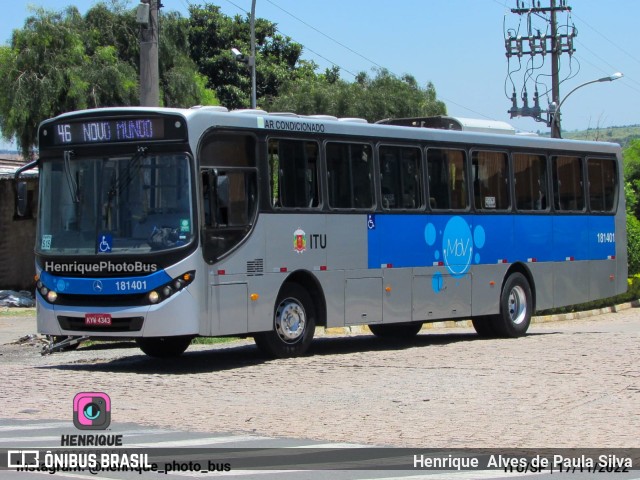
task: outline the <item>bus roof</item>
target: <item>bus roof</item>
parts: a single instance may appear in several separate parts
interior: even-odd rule
[[[123,114],[130,115],[135,112],[148,114],[169,113],[179,114],[189,120],[189,133],[198,137],[207,129],[216,126],[225,126],[233,128],[255,128],[282,133],[321,133],[333,135],[355,135],[369,137],[423,141],[440,141],[468,144],[526,148],[545,148],[559,150],[593,152],[619,154],[621,149],[620,145],[606,142],[583,141],[563,139],[553,139],[537,136],[516,135],[515,129],[506,122],[493,121],[444,116],[397,119],[387,119],[371,124],[362,119],[350,118],[338,118],[327,115],[302,115],[286,112],[268,112],[257,109],[230,110],[220,106],[199,106],[186,109],[149,107],[111,107],[70,112],[44,122],[59,121],[73,116],[112,115]]]

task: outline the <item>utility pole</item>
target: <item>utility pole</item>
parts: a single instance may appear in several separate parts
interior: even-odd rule
[[[560,53],[557,36],[556,0],[551,0],[550,3],[551,10],[550,14],[551,24],[551,40],[552,80],[552,104],[556,106],[560,105],[559,71]],[[551,113],[552,117],[555,117],[557,111],[558,118],[551,118],[551,138],[561,138],[561,130],[559,112],[560,111],[556,110]]]
[[[530,27],[527,36],[511,35],[505,38],[506,55],[508,59],[515,56],[519,59],[528,54],[532,58],[538,55],[545,56],[549,54],[551,58],[551,102],[547,110],[541,110],[537,88],[533,97],[534,106],[529,107],[526,86],[524,86],[522,96],[523,106],[519,108],[515,88],[512,97],[512,106],[509,111],[511,118],[525,116],[533,117],[537,121],[546,122],[551,129],[551,138],[560,138],[560,118],[555,118],[557,107],[560,103],[560,82],[559,75],[561,54],[566,53],[572,55],[575,51],[573,40],[577,33],[574,27],[562,34],[558,33],[557,16],[558,12],[571,12],[571,7],[566,5],[566,0],[549,0],[549,6],[542,7],[539,0],[531,2],[531,7],[525,7],[525,0],[517,0],[518,8],[511,9],[512,14],[527,15],[527,22],[530,26],[532,15],[544,18],[543,15],[549,14],[549,35],[542,34],[539,29],[535,35]],[[541,117],[544,112],[547,118]],[[530,70],[527,75],[531,75]]]
[[[158,9],[161,7],[160,0],[142,0],[137,11],[137,22],[141,24],[140,43],[140,105],[143,106],[155,107],[159,106],[159,78],[158,55]]]

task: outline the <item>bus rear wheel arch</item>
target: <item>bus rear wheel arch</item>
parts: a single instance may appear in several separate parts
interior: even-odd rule
[[[257,346],[264,354],[272,358],[283,358],[300,356],[306,353],[313,339],[316,322],[316,308],[308,291],[299,284],[287,282],[282,287],[275,303],[274,308],[272,330],[255,334],[254,339]]]

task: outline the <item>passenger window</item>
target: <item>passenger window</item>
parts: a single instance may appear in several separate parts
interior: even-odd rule
[[[417,209],[422,207],[422,190],[421,156],[419,148],[405,147],[382,146],[379,150],[380,171],[382,196],[382,205],[384,209]]]
[[[591,211],[598,212],[613,212],[616,204],[615,200],[617,196],[617,183],[616,164],[614,160],[591,158],[587,160],[588,171],[589,199],[589,207]]]
[[[272,206],[278,208],[315,208],[319,206],[318,169],[319,148],[317,142],[293,140],[270,139],[268,145],[268,158],[270,173],[270,189]]]
[[[468,206],[467,182],[465,152],[460,150],[430,148],[427,152],[427,168],[429,192],[429,205],[432,210],[466,210]]]
[[[516,208],[520,211],[542,211],[548,208],[548,190],[546,156],[516,153],[512,155],[512,160],[514,180],[515,202]]]
[[[472,162],[474,185],[474,205],[477,210],[503,211],[510,209],[509,179],[508,166],[508,158],[507,154],[503,152],[483,151],[474,151],[472,154]]]
[[[568,156],[557,156],[552,158],[553,172],[554,198],[554,206],[557,211],[585,211],[585,206],[583,183],[583,171],[582,160],[580,157]]]
[[[369,209],[373,207],[372,169],[373,162],[371,146],[367,144],[357,144],[332,142],[327,144],[326,150],[327,164],[327,174],[329,194],[329,205],[333,208],[344,208]]]

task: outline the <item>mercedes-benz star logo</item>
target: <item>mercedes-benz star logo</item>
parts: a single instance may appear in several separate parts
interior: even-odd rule
[[[103,288],[103,285],[101,281],[100,280],[96,280],[93,284],[93,288],[95,292],[102,292]]]

